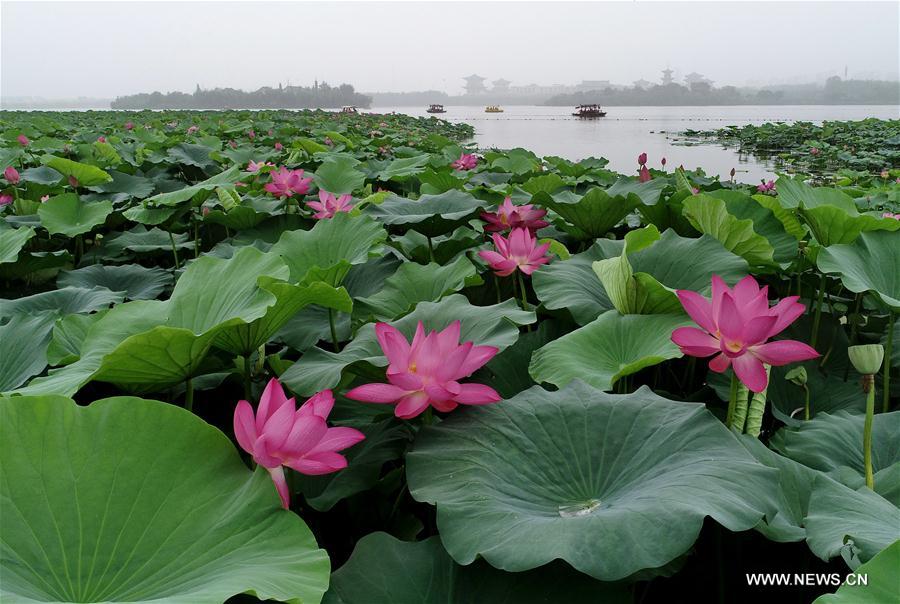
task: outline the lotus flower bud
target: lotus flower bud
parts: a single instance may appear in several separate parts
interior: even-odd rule
[[[664,157],[661,159],[661,163],[664,168],[666,164],[666,158]]]
[[[18,184],[20,179],[20,175],[18,171],[12,166],[7,166],[4,171],[4,176],[9,183],[14,185]]]
[[[785,376],[785,379],[798,386],[803,386],[807,383],[808,377],[805,367],[801,366],[797,366],[788,371]]]
[[[864,375],[873,375],[877,373],[881,367],[884,357],[884,347],[879,344],[869,344],[852,346],[848,348],[848,356],[854,368],[860,373]]]
[[[638,164],[642,166],[646,164],[647,160],[647,156],[646,152],[642,153],[638,156]]]

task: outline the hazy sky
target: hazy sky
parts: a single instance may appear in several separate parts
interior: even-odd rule
[[[628,83],[639,78],[658,81],[660,70],[668,65],[682,74],[697,70],[720,84],[821,80],[849,69],[849,76],[898,78],[900,2],[631,3],[446,2],[416,3],[287,2],[31,3],[3,1],[0,6],[3,97],[37,96],[49,98],[108,97],[131,93],[222,86],[250,89],[279,83],[308,84],[315,78],[334,84],[348,82],[363,92],[436,89],[459,94],[463,77],[474,72],[493,80],[502,76],[516,84],[574,83],[586,79]]]

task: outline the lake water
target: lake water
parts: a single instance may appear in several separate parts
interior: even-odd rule
[[[637,155],[647,152],[649,167],[660,168],[661,157],[667,158],[667,170],[682,165],[689,170],[701,166],[710,175],[718,174],[725,180],[733,167],[737,170],[737,180],[752,183],[775,176],[771,162],[714,145],[678,146],[676,134],[688,129],[711,130],[728,126],[780,122],[839,120],[856,120],[872,117],[887,119],[900,119],[900,106],[728,106],[706,107],[607,107],[607,118],[584,120],[573,117],[570,107],[506,106],[503,114],[485,114],[482,107],[446,106],[447,113],[436,116],[451,121],[465,121],[476,128],[475,140],[480,148],[526,148],[541,156],[554,155],[576,161],[591,156],[608,158],[610,169],[625,173],[637,172]],[[428,116],[424,107],[376,107],[369,111],[382,113],[392,111],[417,116]]]

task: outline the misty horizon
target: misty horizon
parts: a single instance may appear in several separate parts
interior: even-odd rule
[[[865,79],[898,80],[900,56],[896,26],[900,13],[898,3],[524,3],[232,3],[215,5],[216,20],[207,19],[212,3],[2,3],[2,86],[4,98],[107,99],[138,93],[192,92],[196,87],[250,90],[279,85],[349,84],[362,93],[388,93],[435,90],[456,96],[463,93],[464,77],[474,73],[491,80],[506,79],[514,86],[574,86],[585,80],[629,86],[637,79],[659,84],[662,70],[671,67],[677,84],[691,71],[702,74],[717,86],[755,87],[821,83],[831,76]],[[280,25],[298,23],[290,36],[280,36],[266,25],[271,18]],[[864,28],[868,34],[850,45],[832,43]],[[78,45],[73,48],[72,31],[78,31]]]

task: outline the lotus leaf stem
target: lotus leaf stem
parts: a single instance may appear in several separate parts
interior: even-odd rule
[[[872,466],[872,454],[871,450],[872,442],[872,428],[874,415],[875,401],[874,375],[864,376],[864,389],[867,395],[866,410],[863,441],[865,474],[866,485],[869,489],[874,490],[874,478]]]
[[[731,379],[729,401],[726,418],[726,426],[731,427],[735,412],[738,392],[739,390],[739,382],[736,374],[732,372]]]
[[[168,233],[171,245],[175,266],[175,270],[180,270],[180,264],[178,256],[175,242],[174,237],[170,230]]]
[[[745,433],[754,437],[758,437],[761,431],[762,420],[764,415],[767,395],[767,390],[763,390],[762,392],[754,393],[750,401],[747,417]],[[770,373],[770,368],[767,364],[766,369],[767,380]]]
[[[335,318],[335,311],[333,308],[329,308],[329,323],[332,341],[334,346],[335,352],[340,352],[340,346],[338,338],[337,333]]]
[[[827,283],[827,276],[823,273],[821,277],[818,290],[816,307],[810,341],[810,346],[815,349],[816,347],[820,322],[825,291]]]
[[[730,425],[731,429],[738,433],[743,433],[745,424],[747,418],[748,408],[749,389],[743,384],[739,384],[737,396],[732,421]]]
[[[882,412],[887,413],[890,408],[890,377],[894,332],[894,328],[896,315],[893,311],[889,310],[889,319],[888,324],[887,339],[885,347],[885,357],[883,369],[883,384],[882,388],[883,392]]]

